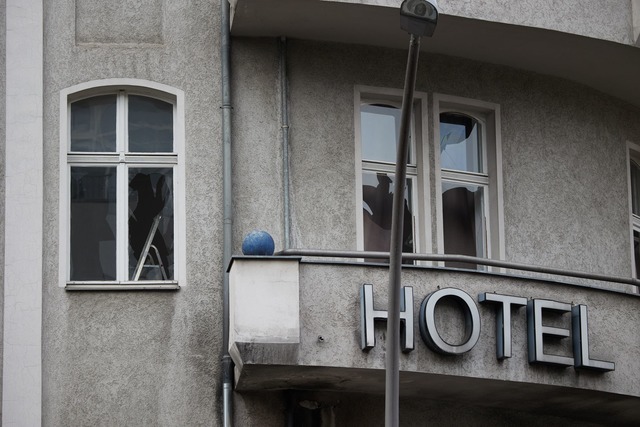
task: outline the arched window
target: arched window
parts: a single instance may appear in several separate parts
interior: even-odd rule
[[[487,256],[487,228],[485,220],[488,216],[486,199],[488,192],[489,181],[484,154],[482,124],[475,118],[466,114],[457,112],[445,112],[440,114],[440,154],[443,228],[445,253],[483,257]],[[447,263],[460,267],[476,267],[462,263]]]
[[[65,275],[64,281],[67,286],[82,284],[107,284],[130,285],[155,283],[178,286],[177,263],[182,244],[177,220],[181,207],[176,192],[183,192],[178,183],[182,181],[181,156],[178,146],[182,145],[181,134],[177,128],[177,97],[173,94],[131,86],[94,88],[67,95],[67,126],[63,136],[64,180],[65,190],[61,202],[62,215],[64,219]]]
[[[435,117],[439,120],[435,132],[436,138],[437,186],[439,190],[438,231],[439,249],[447,254],[465,255],[482,258],[503,258],[502,207],[501,150],[499,122],[499,106],[492,103],[439,94],[434,96]],[[477,265],[469,263],[453,262],[446,262],[445,266],[476,269]]]
[[[426,109],[427,94],[416,93],[411,124],[404,209],[403,252],[432,252],[432,230],[437,233],[436,249],[438,253],[465,255],[481,258],[504,259],[500,119],[499,104],[440,94],[433,94],[434,143],[429,145]],[[399,135],[402,95],[401,91],[357,86],[355,102],[356,178],[356,213],[358,250],[389,252],[397,141]],[[476,269],[477,264],[446,261],[445,266]],[[432,200],[430,194],[434,194],[436,223],[431,225]]]

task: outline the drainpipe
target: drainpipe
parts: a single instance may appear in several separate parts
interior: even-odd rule
[[[291,244],[290,235],[290,213],[289,190],[289,121],[288,82],[286,59],[287,49],[287,42],[285,37],[281,37],[278,42],[279,50],[279,66],[280,86],[281,108],[282,147],[283,157],[283,211],[284,233],[283,242],[284,250],[289,249]]]
[[[230,5],[228,0],[221,0],[221,61],[222,129],[223,151],[223,272],[223,332],[222,371],[222,394],[223,400],[222,417],[223,427],[231,427],[233,423],[232,405],[233,401],[233,362],[228,352],[229,342],[229,276],[227,268],[231,258],[232,244],[232,196],[231,151],[231,113],[232,107],[231,103],[230,64]]]

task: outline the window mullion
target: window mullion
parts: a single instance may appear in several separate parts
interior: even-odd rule
[[[117,220],[116,232],[117,234],[117,281],[123,281],[128,280],[128,273],[127,269],[128,263],[128,220],[128,197],[127,174],[127,167],[125,163],[120,163],[117,167]]]
[[[64,166],[66,170],[65,182],[64,183],[66,189],[65,198],[65,207],[66,215],[65,227],[67,231],[65,234],[65,254],[67,262],[64,268],[66,269],[65,278],[65,282],[71,280],[71,196],[72,198],[71,189],[71,169],[72,165],[66,164]]]
[[[121,282],[128,280],[128,220],[128,202],[127,167],[125,161],[125,155],[127,144],[126,95],[124,91],[120,91],[117,100],[117,114],[116,129],[117,139],[116,144],[119,155],[119,163],[117,167],[117,280]]]
[[[67,155],[67,162],[70,164],[109,164],[118,163],[119,157],[117,153],[100,153],[96,154],[90,153],[71,153]]]
[[[119,153],[123,153],[127,151],[127,110],[126,95],[124,91],[120,91],[118,95],[117,102],[117,150]]]
[[[472,183],[478,185],[489,186],[489,177],[484,174],[480,174],[464,172],[450,170],[446,169],[441,169],[441,178],[444,180],[460,182],[468,183]]]
[[[165,165],[176,165],[178,161],[177,155],[173,153],[163,153],[143,154],[139,154],[126,154],[125,158],[126,164],[137,164],[144,165],[142,164]]]
[[[395,164],[387,163],[382,163],[366,161],[362,161],[361,166],[363,171],[377,172],[395,174]],[[418,174],[418,169],[416,166],[408,165],[406,170],[408,175],[414,176]]]

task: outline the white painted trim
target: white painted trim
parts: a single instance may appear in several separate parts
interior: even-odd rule
[[[361,95],[362,88],[356,85],[354,88],[354,106],[353,110],[354,114],[354,132],[355,156],[354,160],[355,182],[355,190],[356,234],[357,250],[361,251],[364,250],[364,239],[362,201],[362,163],[361,134],[361,119],[360,115]]]
[[[442,195],[439,189],[444,176],[454,176],[455,172],[442,171],[440,167],[440,154],[439,143],[440,139],[439,118],[441,111],[449,111],[454,110],[470,115],[483,123],[483,138],[485,142],[485,148],[483,152],[483,161],[486,166],[486,173],[489,179],[488,190],[486,196],[488,212],[487,235],[487,256],[493,259],[505,260],[503,181],[502,174],[502,153],[500,108],[498,104],[456,96],[435,93],[433,97],[434,153],[437,235],[437,253],[444,254],[444,247],[442,201]],[[479,176],[478,179],[467,180],[467,182],[475,182],[482,186],[482,181]]]
[[[120,291],[143,290],[179,290],[180,287],[176,281],[162,282],[144,281],[146,282],[123,282],[119,284],[107,283],[80,283],[72,282],[66,285],[65,289],[71,291]]]
[[[127,169],[125,163],[118,163],[116,174],[116,247],[116,277],[119,281],[120,279],[127,276],[128,267],[127,263],[128,257],[128,224],[125,224],[125,219],[128,218],[128,200]],[[126,152],[128,143],[127,104],[124,91],[120,89],[117,94],[116,105],[116,153],[120,159],[120,153]],[[70,264],[70,258],[67,258],[67,264]],[[68,253],[70,254],[70,243]]]
[[[432,248],[429,173],[428,151],[429,146],[428,139],[427,94],[422,92],[415,92],[413,102],[419,106],[419,115],[421,123],[416,123],[415,108],[412,123],[412,134],[421,138],[415,137],[412,142],[412,149],[413,157],[410,161],[415,162],[415,174],[410,174],[414,177],[413,195],[416,222],[414,226],[415,252],[430,252]],[[357,249],[362,251],[364,247],[363,215],[362,210],[362,163],[360,107],[363,99],[388,102],[401,106],[403,93],[401,89],[355,85],[354,90],[354,116],[355,172],[356,198],[355,202],[356,214],[356,227]],[[393,168],[390,173],[395,173]]]
[[[176,245],[174,277],[177,279],[180,286],[187,286],[186,231],[186,192],[187,190],[185,174],[186,168],[186,154],[185,105],[185,98],[183,90],[173,89],[173,92],[165,91],[171,93],[176,97],[174,113],[174,148],[178,154],[179,163],[174,169],[174,187],[180,191],[174,191],[174,200],[175,204],[174,209],[176,237],[175,241]]]
[[[506,256],[504,224],[504,199],[503,195],[504,189],[502,169],[503,171],[502,158],[502,145],[501,122],[501,114],[500,105],[493,103],[494,125],[494,136],[496,169],[495,176],[495,190],[497,209],[497,223],[498,253],[493,256],[494,259],[505,260]],[[500,269],[499,272],[504,272],[504,269]]]
[[[416,138],[415,150],[416,162],[418,169],[417,179],[418,185],[417,187],[418,195],[417,201],[418,205],[418,218],[421,226],[417,229],[420,233],[416,248],[416,252],[431,253],[433,248],[432,233],[431,204],[430,168],[429,157],[429,150],[430,146],[428,134],[428,98],[426,93],[417,92],[415,97],[420,109],[419,113],[420,121],[413,125],[414,135],[419,135],[420,139]],[[433,263],[425,263],[430,266]],[[424,265],[424,262],[417,262]]]
[[[122,89],[126,91],[131,92],[158,97],[163,99],[158,92],[162,92],[175,96],[176,98],[180,96],[184,97],[184,92],[179,89],[163,84],[144,79],[122,78],[111,78],[107,79],[102,79],[85,82],[66,88],[61,91],[61,97],[65,96],[65,100],[74,101],[85,97],[98,95],[104,93],[114,93],[114,89]]]
[[[441,187],[442,177],[440,165],[440,130],[439,128],[440,104],[442,96],[438,94],[434,94],[433,97],[432,113],[433,127],[433,146],[434,186],[436,213],[436,253],[441,254],[445,253],[444,252],[443,221]],[[437,265],[444,266],[444,262],[438,262]]]
[[[152,163],[174,168],[174,228],[175,232],[174,277],[182,288],[186,283],[186,215],[185,144],[185,96],[182,90],[148,80],[124,78],[113,78],[86,82],[61,90],[59,103],[60,113],[60,166],[61,176],[59,194],[59,287],[78,290],[86,288],[74,282],[73,288],[68,287],[70,251],[68,221],[70,215],[68,198],[69,178],[68,150],[70,123],[70,103],[85,98],[110,93],[118,93],[117,103],[118,103],[116,128],[118,133],[117,144],[124,144],[126,137],[126,106],[123,93],[150,96],[173,104],[174,140],[174,153],[169,153],[164,157],[158,155],[158,161]],[[127,155],[133,163],[149,164],[144,155]],[[123,227],[117,227],[117,241],[121,242],[128,237]],[[115,160],[114,154],[106,154],[102,157],[97,152],[96,165],[103,159]],[[123,277],[122,269],[128,268],[123,261],[119,259],[117,277]],[[120,170],[118,176],[118,188],[125,188],[119,180],[126,178]],[[126,215],[126,205],[121,203],[116,209],[123,209]],[[94,289],[93,282],[87,282],[87,288]],[[153,289],[153,286],[141,286],[140,289]],[[120,200],[126,200],[127,195],[120,194]],[[119,145],[116,150],[123,150],[124,146]],[[122,249],[117,252],[123,254]],[[177,156],[177,161],[172,159]],[[126,287],[125,282],[120,282]]]
[[[2,423],[5,427],[22,425],[40,426],[42,418],[42,338],[43,259],[43,80],[43,0],[6,0],[6,81],[5,202],[4,319],[3,324]]]

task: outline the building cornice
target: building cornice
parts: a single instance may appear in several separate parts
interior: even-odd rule
[[[640,51],[636,46],[554,30],[450,15],[442,13],[434,36],[422,43],[422,51],[459,57],[507,66],[561,78],[583,84],[640,107]],[[260,37],[286,37],[300,39],[406,49],[409,37],[399,28],[398,9],[386,6],[329,1],[305,0],[237,0],[232,2],[234,9],[232,32],[233,36]],[[634,40],[638,39],[640,2],[633,1]]]

